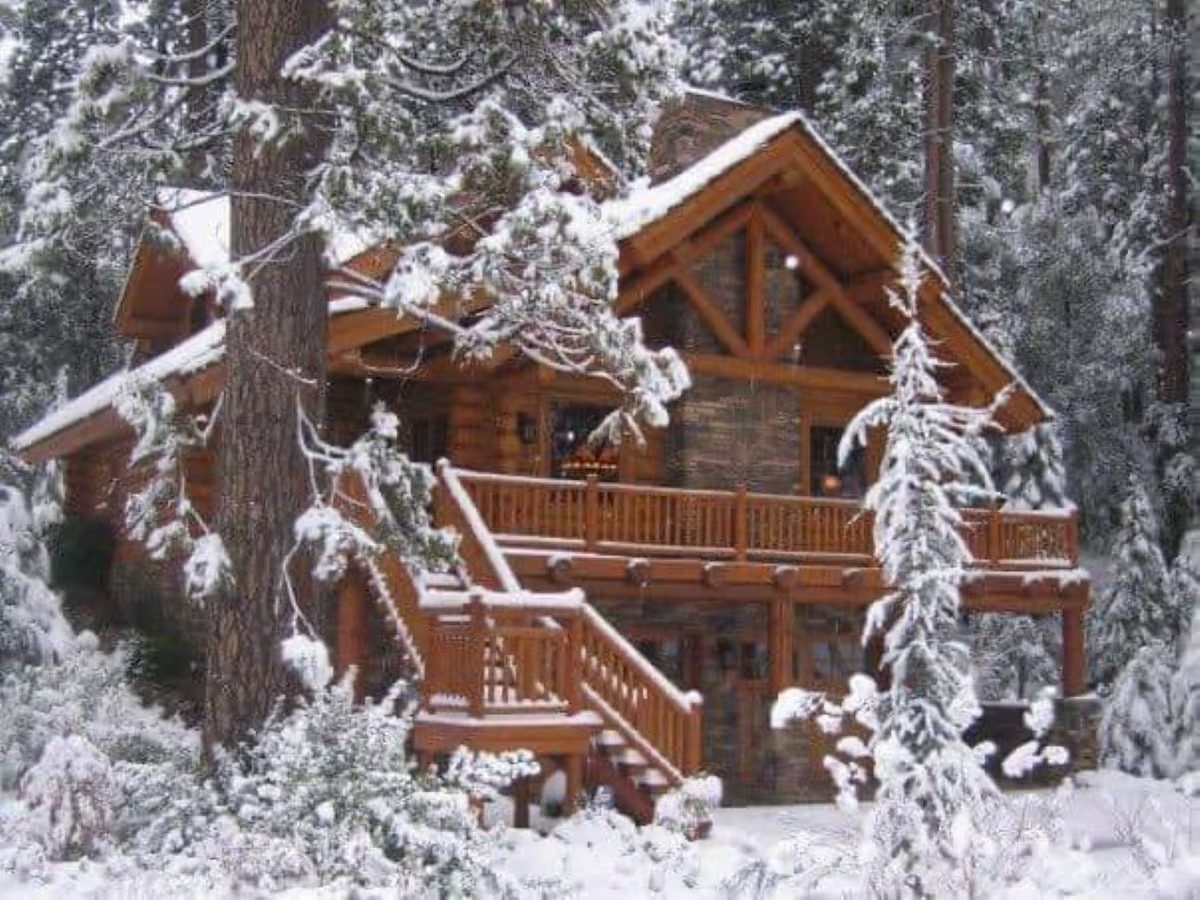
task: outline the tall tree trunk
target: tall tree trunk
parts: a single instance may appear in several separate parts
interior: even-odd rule
[[[220,89],[219,83],[215,82],[189,89],[185,107],[185,129],[189,135],[195,135],[211,129],[216,119],[216,106]],[[184,19],[185,52],[196,54],[210,42],[208,15],[209,0],[182,0],[180,8]],[[207,171],[208,155],[203,148],[189,150],[185,163],[189,186],[202,187],[210,184],[212,179]],[[215,65],[215,61],[200,55],[190,59],[187,68],[187,76],[192,79],[202,79]]]
[[[1167,197],[1165,229],[1166,241],[1163,264],[1162,289],[1156,311],[1156,324],[1159,348],[1162,354],[1162,367],[1159,396],[1165,404],[1187,404],[1189,396],[1189,361],[1187,345],[1188,315],[1188,278],[1187,265],[1189,214],[1188,170],[1189,100],[1187,78],[1187,26],[1184,0],[1168,0],[1166,25],[1170,43],[1167,79]]]
[[[953,153],[953,97],[955,70],[954,0],[928,0],[930,43],[926,51],[925,74],[926,127],[925,132],[925,196],[924,241],[926,248],[939,263],[953,284],[958,285],[958,267],[955,168]]]
[[[1169,46],[1167,81],[1167,198],[1164,227],[1166,238],[1162,267],[1161,287],[1156,299],[1154,321],[1156,340],[1161,359],[1157,397],[1178,419],[1180,433],[1186,430],[1190,389],[1188,262],[1190,215],[1188,184],[1189,93],[1188,88],[1188,24],[1184,0],[1167,0],[1165,26]],[[1167,490],[1164,541],[1166,552],[1174,555],[1191,518],[1190,500],[1183,491]],[[1186,448],[1161,442],[1161,463],[1166,464],[1171,456]]]
[[[228,377],[220,419],[220,496],[218,528],[232,563],[235,587],[209,603],[205,732],[208,743],[231,744],[261,723],[276,698],[296,685],[281,659],[280,642],[291,629],[290,605],[281,593],[281,565],[291,544],[293,520],[310,502],[306,465],[297,440],[297,404],[314,416],[320,415],[324,394],[327,317],[318,237],[310,236],[294,242],[243,272],[253,291],[254,309],[230,316],[226,355]],[[304,135],[264,147],[243,129],[234,142],[231,249],[235,259],[244,259],[270,245],[290,228],[298,207],[308,195],[306,177],[327,150],[327,137],[315,116],[309,116]],[[235,82],[239,97],[279,106],[285,110],[312,110],[314,100],[307,90],[280,78],[280,67],[292,53],[316,39],[332,23],[329,5],[322,1],[239,0]],[[293,571],[302,606],[312,609],[314,591],[306,566]]]

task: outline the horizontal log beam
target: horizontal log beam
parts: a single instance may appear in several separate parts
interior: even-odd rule
[[[887,393],[887,383],[881,377],[865,373],[817,367],[798,366],[766,361],[695,353],[683,355],[684,361],[693,373],[719,377],[769,382],[803,389],[832,390],[856,393],[869,397],[882,396]]]

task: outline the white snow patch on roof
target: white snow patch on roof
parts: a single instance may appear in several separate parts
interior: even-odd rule
[[[27,448],[111,405],[122,383],[132,374],[130,370],[123,370],[110,376],[64,404],[14,438],[11,445],[19,451]],[[192,373],[205,368],[219,360],[224,354],[225,321],[219,320],[133,371],[156,380]]]
[[[110,406],[124,380],[134,373],[159,381],[172,377],[185,376],[202,370],[218,362],[224,356],[225,319],[220,319],[170,349],[133,370],[123,370],[110,376],[59,407],[12,439],[11,446],[18,451],[24,450],[62,430]],[[328,304],[331,317],[368,308],[366,301],[358,297],[335,299]]]
[[[166,213],[171,229],[178,238],[191,261],[200,268],[218,268],[226,266],[230,260],[231,226],[230,198],[228,194],[174,187],[160,189],[155,196],[155,205]],[[327,226],[327,238],[336,264],[344,263],[379,243],[368,235],[334,224]]]
[[[674,177],[657,185],[637,188],[627,197],[604,204],[604,218],[613,226],[615,239],[620,240],[631,236],[658,219],[697,193],[712,181],[751,156],[768,142],[802,119],[799,113],[791,112],[765,119],[749,127]]]

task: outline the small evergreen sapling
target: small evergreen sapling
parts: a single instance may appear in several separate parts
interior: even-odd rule
[[[1174,662],[1170,649],[1157,642],[1138,648],[1118,676],[1106,701],[1099,731],[1101,764],[1144,777],[1167,777],[1173,773],[1176,753],[1171,718],[1171,687],[1174,670]]]
[[[1102,687],[1112,685],[1137,651],[1156,642],[1166,646],[1174,646],[1184,625],[1174,597],[1168,589],[1166,565],[1160,547],[1157,520],[1144,487],[1135,477],[1131,477],[1121,509],[1121,521],[1113,547],[1114,575],[1112,583],[1093,607],[1089,619],[1089,652],[1091,677]]]
[[[900,294],[892,293],[889,300],[909,321],[895,343],[890,373],[891,394],[868,405],[848,426],[838,453],[844,460],[858,444],[865,445],[872,428],[885,427],[887,436],[879,478],[866,494],[865,507],[874,513],[874,545],[891,591],[869,609],[864,639],[884,635],[883,665],[890,671],[890,683],[874,700],[872,714],[877,724],[870,742],[879,787],[869,825],[880,879],[903,894],[928,894],[963,859],[980,805],[995,796],[995,788],[962,736],[979,711],[970,675],[968,648],[959,641],[960,587],[973,558],[963,536],[964,521],[955,504],[993,497],[987,470],[973,440],[991,425],[992,410],[949,405],[936,376],[939,367],[918,315],[923,266],[919,249],[911,243],[900,258]]]
[[[1200,603],[1193,607],[1188,639],[1183,649],[1178,668],[1172,683],[1172,707],[1177,758],[1176,771],[1181,774],[1200,771]]]

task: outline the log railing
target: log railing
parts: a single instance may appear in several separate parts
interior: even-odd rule
[[[580,623],[580,595],[560,596],[553,606],[538,606],[538,595],[489,595],[481,589],[474,589],[458,600],[440,601],[426,612],[431,616],[431,641],[423,690],[425,707],[434,711],[458,710],[477,718],[496,715],[561,713],[573,714],[581,710]]]
[[[849,565],[870,564],[874,556],[871,517],[855,501],[731,491],[691,490],[653,486],[531,478],[456,470],[455,474],[490,531],[502,542],[640,555],[683,555],[714,559],[840,562]],[[979,566],[993,568],[1070,568],[1078,564],[1077,518],[1070,512],[1011,512],[994,509],[964,511],[965,536]]]
[[[620,731],[629,743],[666,773],[678,779],[699,771],[701,764],[701,697],[696,693],[683,693],[651,664],[592,607],[584,605],[581,618],[582,671],[583,688],[589,704],[597,708],[610,726]]]

